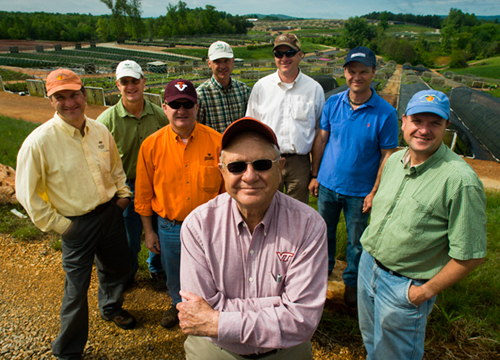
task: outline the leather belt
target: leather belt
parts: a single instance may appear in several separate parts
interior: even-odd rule
[[[379,261],[376,259],[374,259],[374,260],[378,267],[385,271],[386,272],[393,275],[397,277],[411,279],[409,280],[414,280],[420,282],[425,282],[429,280],[427,279],[413,279],[398,273],[392,270],[391,270],[385,266]]]
[[[282,152],[281,157],[286,158],[298,155],[299,154],[293,153],[283,153]]]
[[[117,198],[116,194],[111,200],[105,203],[99,205],[94,209],[87,214],[97,214],[101,213],[107,209],[112,203],[116,202]]]
[[[263,353],[256,354],[238,355],[241,357],[245,359],[252,359],[252,360],[256,359],[260,359],[265,357],[268,356],[276,354],[278,351],[278,349],[273,349],[273,350]]]

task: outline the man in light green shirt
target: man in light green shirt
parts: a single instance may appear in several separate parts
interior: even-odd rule
[[[379,189],[374,199],[370,224],[361,238],[363,251],[360,262],[358,282],[358,310],[360,327],[367,352],[367,359],[421,359],[423,355],[426,323],[438,293],[460,280],[481,263],[486,254],[486,201],[482,183],[469,165],[442,143],[449,120],[450,104],[445,94],[431,89],[416,93],[410,101],[403,119],[402,130],[409,149],[392,154],[384,168]]]
[[[96,119],[106,126],[111,133],[116,143],[127,178],[127,184],[135,195],[135,184],[137,160],[141,144],[148,136],[166,126],[169,122],[163,110],[158,106],[144,99],[145,79],[141,68],[135,61],[125,60],[118,64],[116,71],[116,84],[121,93],[121,99],[116,105],[108,109]],[[132,202],[124,212],[124,218],[131,259],[132,270],[128,283],[132,283],[138,267],[138,254],[141,248],[142,223],[140,217],[134,210],[134,197]],[[153,286],[157,290],[166,290],[166,281],[161,264],[161,259],[159,255],[150,252],[148,261],[150,274]]]

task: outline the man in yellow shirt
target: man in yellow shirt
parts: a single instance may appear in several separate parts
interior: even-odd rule
[[[87,294],[95,256],[99,281],[99,307],[102,318],[124,329],[132,329],[136,324],[134,317],[122,308],[124,286],[130,271],[130,263],[122,260],[129,257],[127,241],[122,213],[130,202],[131,193],[125,182],[126,178],[115,142],[105,126],[85,116],[87,97],[82,82],[74,72],[64,69],[58,69],[49,74],[46,81],[47,94],[56,112],[53,118],[34,130],[25,140],[18,154],[16,180],[16,196],[26,210],[34,224],[43,231],[54,230],[62,235],[62,264],[66,274],[64,295],[61,307],[61,331],[52,345],[53,354],[60,359],[81,359],[88,335],[88,315]]]
[[[196,122],[196,116],[198,111],[197,94],[192,83],[186,80],[178,79],[170,82],[165,88],[163,108],[170,124],[151,135],[142,143],[137,163],[135,194],[135,211],[141,215],[145,234],[145,243],[149,250],[161,255],[163,267],[167,276],[167,286],[174,305],[167,311],[161,321],[161,325],[166,328],[171,328],[178,324],[176,304],[181,302],[179,273],[180,269],[180,230],[183,221],[190,212],[225,190],[221,175],[218,169],[221,139],[222,135],[213,129]],[[153,221],[158,221],[158,234],[153,229]],[[156,220],[154,214],[158,215]]]

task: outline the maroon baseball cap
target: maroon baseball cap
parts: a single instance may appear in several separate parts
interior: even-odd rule
[[[266,137],[271,143],[276,145],[279,149],[277,138],[274,132],[271,128],[260,121],[250,117],[245,117],[235,121],[227,127],[222,136],[221,147],[221,151],[225,148],[232,138],[239,133],[246,131],[254,131],[259,133]]]
[[[164,96],[164,100],[168,103],[180,99],[185,99],[193,101],[195,103],[197,103],[197,93],[194,86],[190,81],[182,79],[177,79],[168,83],[165,89]]]

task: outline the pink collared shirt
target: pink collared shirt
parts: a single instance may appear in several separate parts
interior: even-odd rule
[[[277,191],[263,219],[251,234],[240,213],[234,200],[226,193],[219,196],[194,210],[186,219],[181,229],[181,289],[205,298],[214,310],[220,311],[218,338],[207,338],[217,346],[239,354],[263,353],[272,349],[289,348],[310,340],[320,320],[326,296],[327,284],[327,248],[326,225],[321,217],[314,209]]]

